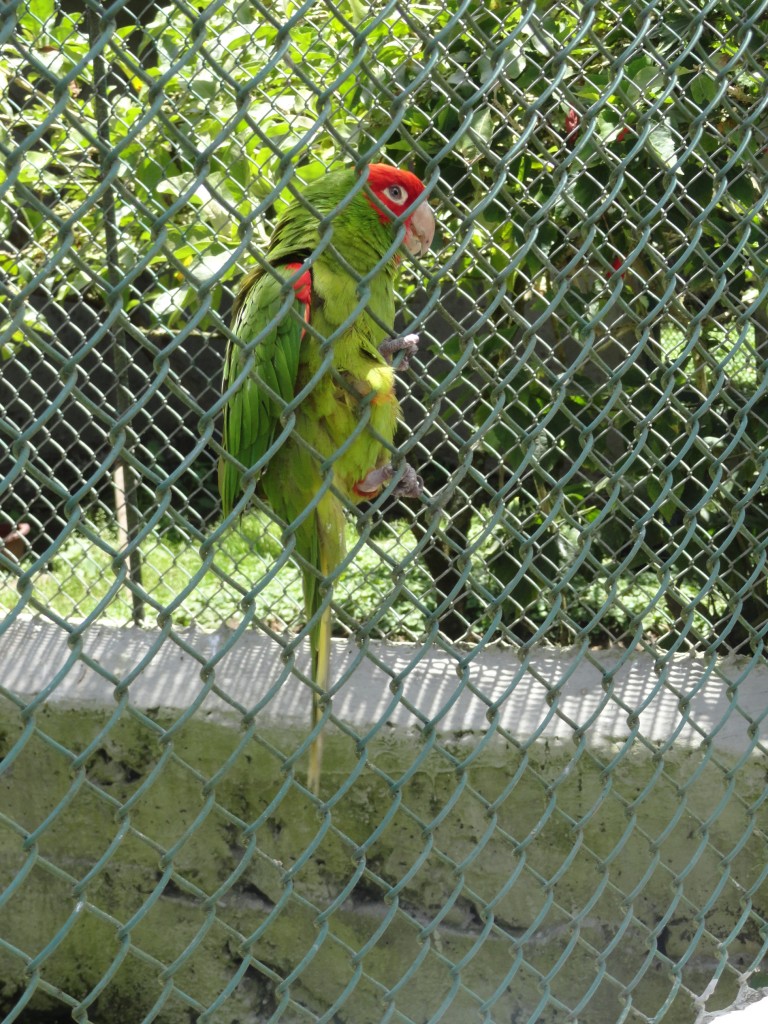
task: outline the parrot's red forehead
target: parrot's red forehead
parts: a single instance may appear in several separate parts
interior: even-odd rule
[[[382,204],[387,207],[396,218],[424,192],[424,186],[418,177],[411,172],[383,164],[369,164],[367,182],[368,186]],[[387,214],[369,198],[371,205],[378,213],[380,220],[384,223],[388,222]],[[406,224],[411,221],[408,217]]]
[[[393,222],[402,224],[405,230],[401,239],[403,247],[413,256],[422,256],[430,249],[435,233],[435,220],[433,212],[426,199],[423,183],[413,173],[381,164],[370,164],[367,181],[369,192],[365,197],[382,224],[392,226]],[[398,265],[402,255],[398,252],[392,256],[393,264]]]
[[[407,191],[411,202],[424,191],[424,186],[416,175],[408,171],[382,164],[370,164],[368,170],[368,183],[370,188],[377,193],[393,185],[399,185]]]

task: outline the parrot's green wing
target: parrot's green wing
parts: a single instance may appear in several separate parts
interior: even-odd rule
[[[307,271],[293,283],[294,298],[292,302],[283,284],[270,273],[261,273],[246,282],[236,309],[234,331],[241,344],[229,343],[224,368],[224,389],[229,395],[224,411],[222,444],[226,453],[219,460],[219,488],[224,516],[228,515],[236,504],[241,488],[242,467],[255,467],[264,457],[276,437],[285,405],[293,399],[299,364],[304,322],[309,320],[311,292],[311,273]],[[288,273],[300,269],[300,264],[288,264],[283,269]]]

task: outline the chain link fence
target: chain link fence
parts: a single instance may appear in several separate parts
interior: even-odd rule
[[[748,673],[764,665],[768,614],[768,224],[768,2],[548,3],[304,0],[86,4],[12,0],[0,24],[0,356],[0,595],[6,640],[32,618],[66,642],[60,663],[40,666],[39,701],[1,685],[6,806],[1,806],[5,923],[0,925],[0,996],[7,1021],[476,1021],[689,1022],[717,989],[722,1006],[761,964],[768,941],[765,794],[752,770],[766,757],[765,712],[740,697]],[[290,657],[303,626],[300,576],[282,556],[281,529],[259,501],[234,527],[222,525],[214,477],[220,442],[220,382],[234,289],[261,252],[290,190],[338,168],[377,160],[408,167],[424,180],[440,225],[431,257],[407,264],[399,282],[399,328],[420,332],[420,351],[400,383],[405,423],[396,443],[426,483],[420,502],[378,501],[349,512],[347,560],[334,592],[335,634],[358,651],[335,694],[360,664],[374,664],[409,710],[383,643],[408,642],[412,668],[435,652],[459,671],[459,696],[480,700],[487,724],[468,738],[438,736],[442,712],[412,720],[422,743],[394,774],[383,750],[332,713],[325,727],[347,745],[349,770],[316,803],[303,786],[304,735],[280,746],[264,736],[252,702],[215,691],[242,719],[230,742],[192,710],[176,718],[139,709],[130,687],[166,644],[190,657],[209,694],[218,670],[253,630],[286,656],[269,682],[303,679]],[[565,763],[499,726],[494,716],[522,693],[522,673],[492,702],[476,681],[489,652],[535,679],[531,700],[571,738]],[[631,652],[656,666],[650,701],[669,696],[698,735],[683,757],[637,724],[645,708],[613,687]],[[100,677],[117,710],[83,723],[79,739],[46,717],[46,703],[75,662]],[[550,672],[534,659],[538,650],[596,672],[598,709],[586,728],[573,723],[560,700],[573,669]],[[688,718],[690,701],[713,687],[742,728],[739,751],[717,752],[717,733]],[[106,669],[91,640],[105,626],[144,626],[124,634],[140,651],[130,672]],[[589,727],[616,711],[631,734],[605,755],[588,748]],[[33,949],[19,924],[31,885],[65,908],[40,917]],[[169,822],[182,793],[188,816],[153,833],[141,802],[162,791]],[[198,858],[216,822],[220,875],[207,877]],[[156,924],[156,908],[185,898],[184,925]],[[677,687],[672,668],[681,657],[701,668],[690,689]],[[100,815],[115,823],[106,840],[80,843]],[[443,774],[430,796],[419,783],[430,757]],[[12,799],[28,763],[39,792]],[[323,983],[335,955],[346,965],[336,989]],[[85,932],[76,971],[61,952]],[[622,880],[622,853],[630,849],[642,869]],[[361,766],[373,769],[373,789],[360,796]],[[577,864],[584,860],[595,879],[585,889]],[[623,941],[632,947],[631,967],[617,961]],[[565,852],[544,870],[549,842]],[[224,957],[223,975],[200,965]],[[345,917],[351,899],[363,933]]]

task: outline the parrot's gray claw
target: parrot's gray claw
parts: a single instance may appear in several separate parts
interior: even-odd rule
[[[419,334],[412,333],[401,337],[392,338],[384,340],[379,347],[379,352],[386,361],[392,366],[395,353],[402,352],[402,356],[395,369],[401,371],[407,369],[411,359],[418,350]]]
[[[398,483],[393,492],[393,496],[403,498],[419,498],[423,492],[424,486],[422,479],[410,465],[405,464],[402,478]]]
[[[366,477],[355,485],[354,490],[358,496],[369,500],[375,498],[382,488],[390,482],[395,474],[394,468],[390,463],[369,472]],[[410,465],[404,464],[402,477],[393,490],[392,497],[415,498],[420,497],[423,491],[423,482],[421,478]]]

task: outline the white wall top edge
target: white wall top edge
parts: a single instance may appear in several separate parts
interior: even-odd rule
[[[496,646],[475,652],[372,641],[366,653],[350,643],[333,642],[334,714],[358,729],[383,720],[404,730],[431,722],[440,734],[485,732],[490,726],[489,714],[514,739],[570,740],[583,729],[590,744],[616,744],[638,732],[649,743],[697,748],[710,735],[716,749],[740,755],[758,740],[768,744],[768,668],[745,659],[672,653],[659,660],[647,653],[617,647],[601,650],[537,647],[526,653]],[[176,631],[180,642],[160,631],[95,624],[82,633],[82,646],[69,644],[67,631],[42,618],[14,621],[0,638],[0,686],[27,701],[47,691],[45,700],[70,704],[114,704],[116,686],[128,682],[130,702],[138,707],[188,708],[198,700],[201,714],[235,714],[263,702],[258,719],[266,726],[307,725],[311,692],[291,671],[279,643],[254,630],[246,630],[222,657],[230,630],[208,633],[196,628]],[[306,672],[305,650],[296,665]],[[212,658],[214,672],[203,670]]]

